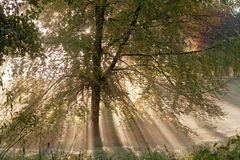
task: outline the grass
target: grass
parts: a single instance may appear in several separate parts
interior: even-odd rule
[[[99,151],[99,152],[93,155],[85,154],[81,153],[73,155],[62,153],[50,153],[46,155],[41,155],[41,158],[38,154],[36,155],[27,155],[29,156],[18,154],[18,153],[10,155],[6,155],[2,160],[86,160],[141,160],[240,160],[240,136],[238,135],[228,140],[228,143],[224,144],[216,143],[212,146],[208,145],[196,146],[192,148],[189,152],[180,154],[168,151],[156,151],[149,153],[143,154],[138,156],[129,150],[123,152],[123,151],[116,153],[112,153],[103,151]]]

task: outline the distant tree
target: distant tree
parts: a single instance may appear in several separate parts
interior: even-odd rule
[[[29,124],[34,122],[48,126],[47,128],[61,128],[63,119],[70,115],[77,115],[82,118],[88,116],[89,126],[88,131],[92,141],[88,143],[91,150],[102,146],[99,128],[99,116],[101,108],[108,108],[131,121],[139,115],[145,115],[147,110],[151,110],[162,118],[167,119],[180,127],[185,128],[179,121],[179,116],[183,114],[193,114],[197,117],[209,118],[221,116],[225,113],[207,97],[215,96],[224,91],[223,73],[230,65],[224,62],[239,57],[239,38],[217,43],[213,46],[204,46],[200,48],[187,50],[186,40],[192,37],[196,30],[207,32],[207,25],[214,23],[215,18],[206,12],[212,10],[225,11],[231,7],[227,2],[223,3],[212,1],[207,1],[188,0],[184,1],[174,0],[135,0],[125,1],[97,0],[93,1],[73,0],[57,0],[48,3],[40,16],[39,20],[46,32],[44,36],[44,47],[48,49],[45,60],[36,60],[32,62],[27,59],[23,60],[19,63],[15,60],[15,72],[21,75],[16,75],[11,90],[11,99],[23,104],[23,109],[15,114],[10,126],[16,123],[21,123],[24,128],[28,123],[21,117],[24,113],[31,116]],[[135,101],[131,97],[131,91],[128,89],[129,85],[136,87],[141,91]],[[33,125],[35,132],[38,127]],[[237,69],[240,65],[234,65]],[[19,132],[19,128],[13,131]],[[231,48],[231,52],[227,51]]]

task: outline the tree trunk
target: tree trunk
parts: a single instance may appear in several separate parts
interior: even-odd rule
[[[100,101],[100,96],[101,90],[100,85],[96,84],[93,84],[91,90],[92,90],[91,105],[90,112],[89,123],[89,127],[88,129],[90,138],[89,136],[89,138],[88,149],[92,150],[101,149],[102,147],[102,142],[100,132],[99,123],[99,119]]]
[[[101,90],[102,76],[101,59],[103,52],[102,43],[103,31],[104,17],[106,2],[106,0],[96,0],[95,3],[95,26],[96,24],[95,33],[94,52],[92,56],[92,74],[93,80],[91,86],[91,106],[90,111],[89,128],[88,128],[90,139],[89,137],[88,149],[92,150],[101,149],[102,147],[102,142],[100,134],[99,125],[99,118],[100,102]]]

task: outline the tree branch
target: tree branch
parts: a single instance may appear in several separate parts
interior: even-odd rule
[[[140,4],[139,4],[135,11],[134,11],[132,20],[131,20],[128,31],[124,34],[122,41],[121,41],[115,56],[114,57],[112,62],[107,70],[105,74],[108,74],[112,72],[118,61],[121,56],[121,54],[129,39],[131,34],[132,34],[133,30],[135,29],[136,25],[140,10],[141,10],[141,8]]]
[[[163,56],[178,55],[176,56],[184,55],[188,55],[200,53],[204,51],[211,50],[217,47],[215,46],[211,46],[213,47],[209,47],[205,49],[196,50],[192,51],[180,52],[161,52],[153,54],[143,54],[139,53],[127,54],[122,54],[121,57],[125,57],[123,56],[130,57],[138,56],[145,57],[150,57],[159,56]]]

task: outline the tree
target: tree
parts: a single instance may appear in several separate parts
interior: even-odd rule
[[[99,128],[99,116],[101,108],[108,108],[125,117],[128,123],[132,123],[142,113],[146,113],[150,109],[160,116],[173,122],[180,127],[185,128],[179,121],[179,115],[192,113],[198,117],[218,117],[224,115],[220,108],[213,103],[207,96],[211,95],[216,96],[224,90],[223,72],[230,64],[225,62],[238,57],[239,38],[228,41],[219,42],[213,46],[206,46],[196,50],[186,50],[187,46],[186,41],[198,27],[203,32],[207,31],[206,26],[217,17],[210,14],[202,15],[205,11],[212,10],[223,11],[230,8],[229,5],[213,1],[196,1],[192,0],[180,1],[165,1],[159,0],[153,1],[147,0],[115,1],[101,0],[91,1],[72,0],[64,1],[58,0],[43,4],[36,4],[46,6],[39,19],[46,30],[44,45],[48,50],[46,60],[36,60],[32,62],[25,60],[21,65],[15,61],[16,73],[21,73],[21,77],[16,75],[11,91],[11,99],[23,102],[22,111],[14,114],[14,120],[8,124],[20,123],[29,124],[21,117],[24,113],[30,116],[29,120],[35,119],[36,124],[32,126],[36,132],[40,123],[53,128],[61,128],[61,122],[67,115],[76,114],[83,118],[89,113],[89,134],[92,138],[88,145],[89,149],[102,148],[102,143]],[[141,92],[136,100],[131,99],[128,84],[138,87]],[[228,47],[232,47],[232,53],[227,53]]]

